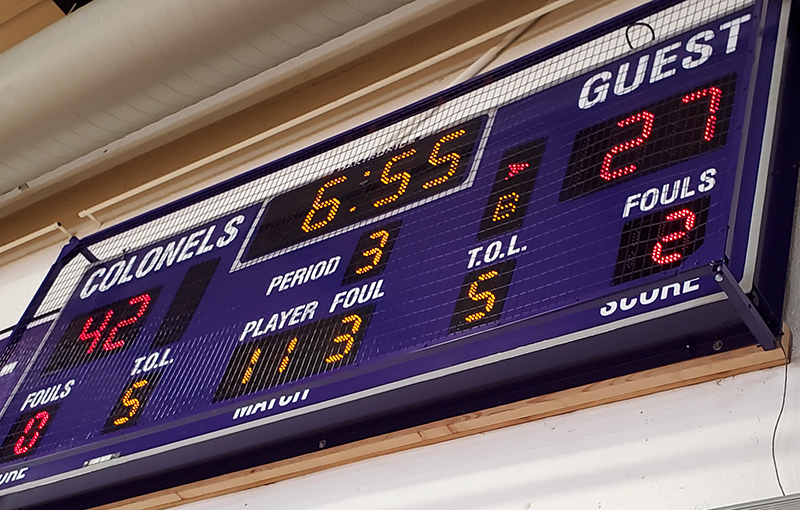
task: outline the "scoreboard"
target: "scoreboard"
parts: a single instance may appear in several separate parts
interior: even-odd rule
[[[433,409],[461,409],[513,395],[530,395],[596,380],[603,375],[710,353],[709,339],[726,349],[755,342],[774,349],[786,264],[786,217],[775,212],[792,204],[795,178],[777,165],[797,156],[797,149],[782,141],[777,109],[784,72],[789,3],[771,0],[688,0],[653,2],[466,83],[285,158],[69,245],[34,301],[33,312],[56,314],[35,322],[24,322],[5,346],[0,373],[0,507],[33,505],[242,454],[348,430],[356,437],[369,434],[371,423],[406,422]]]

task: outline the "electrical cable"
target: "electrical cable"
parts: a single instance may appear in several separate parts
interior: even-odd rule
[[[454,79],[449,84],[446,88],[453,87],[476,76],[486,69],[498,56],[530,29],[539,23],[547,14],[546,13],[526,24],[521,25],[508,33],[499,42],[471,64]],[[408,137],[434,115],[437,109],[431,109],[422,117],[406,128],[398,137],[394,137],[392,143],[397,139],[404,139]]]
[[[785,408],[788,384],[788,355],[781,341],[777,343],[783,353],[784,357],[784,378],[782,400],[780,410],[778,414],[772,434],[771,451],[773,466],[777,483],[783,497],[787,495],[782,484],[776,458],[776,450],[775,446],[778,428]]]
[[[647,28],[651,33],[652,38],[650,42],[656,40],[656,34],[654,28],[649,24],[645,22],[636,22],[631,24],[626,28],[625,35],[626,40],[631,50],[637,49],[633,44],[630,38],[629,32],[633,27],[637,26],[641,26]]]
[[[546,13],[527,24],[520,26],[506,34],[499,43],[485,53],[478,59],[474,62],[457,77],[452,81],[448,87],[454,86],[476,76],[487,68],[497,57],[526,32],[541,22],[541,20],[548,14]]]

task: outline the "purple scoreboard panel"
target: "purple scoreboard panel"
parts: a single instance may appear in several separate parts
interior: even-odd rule
[[[112,489],[117,496],[181,481],[267,461],[454,414],[753,343],[774,349],[779,328],[798,149],[782,137],[795,123],[782,90],[792,83],[788,3],[777,0],[688,0],[651,3],[471,81],[266,166],[66,246],[25,318],[56,312],[46,324],[22,323],[5,347],[0,374],[0,508],[34,506]]]

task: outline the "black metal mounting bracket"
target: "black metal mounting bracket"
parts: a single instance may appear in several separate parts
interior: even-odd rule
[[[73,236],[63,250],[58,260],[61,261],[62,259],[71,260],[77,255],[83,256],[88,262],[92,264],[98,261],[97,257],[87,248],[79,238]]]
[[[732,274],[725,263],[721,262],[714,265],[714,279],[725,293],[739,316],[748,328],[762,348],[766,350],[776,349],[778,345],[776,336],[772,332],[752,301],[741,288],[738,282]]]

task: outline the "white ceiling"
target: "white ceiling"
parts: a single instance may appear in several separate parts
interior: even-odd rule
[[[74,160],[258,74],[390,12],[412,0],[176,0],[97,0],[33,35],[0,56],[0,195],[12,191]]]

